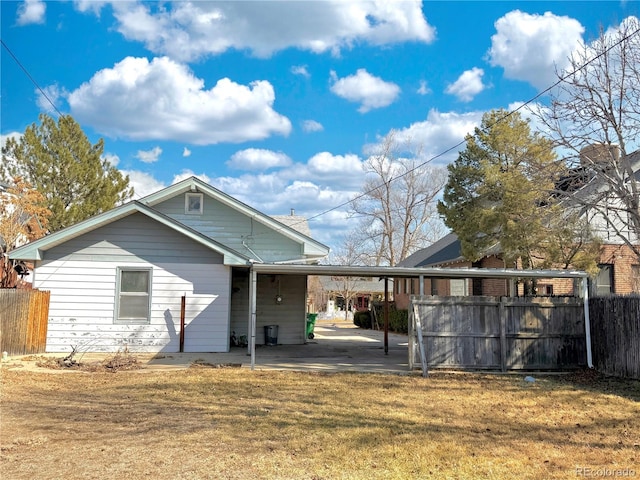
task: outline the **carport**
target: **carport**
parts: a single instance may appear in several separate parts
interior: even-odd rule
[[[420,290],[419,295],[424,296],[423,286],[425,278],[492,278],[507,279],[513,286],[520,279],[526,278],[531,279],[558,278],[571,279],[580,284],[576,290],[583,299],[584,307],[587,365],[592,366],[588,300],[588,291],[587,274],[581,271],[569,270],[521,270],[511,269],[449,268],[379,267],[293,264],[277,264],[255,263],[250,270],[249,293],[249,343],[248,347],[251,358],[251,369],[255,369],[256,361],[256,324],[257,296],[257,274],[280,275],[303,275],[357,277],[376,277],[385,280],[385,307],[388,307],[388,278],[419,278]],[[384,353],[380,352],[381,356],[388,354],[388,315],[385,315],[384,330]],[[411,337],[409,341],[416,341]],[[511,292],[516,291],[512,287]],[[413,363],[411,359],[409,366]]]

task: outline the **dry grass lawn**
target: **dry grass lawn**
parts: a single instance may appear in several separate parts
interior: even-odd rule
[[[41,371],[2,368],[0,478],[9,480],[32,479],[383,479],[506,479],[579,478],[612,472],[640,478],[640,382],[614,380],[588,374],[536,378],[536,383],[525,383],[522,376],[434,373],[430,377],[363,374],[322,374],[250,370],[235,368],[199,368],[165,372],[121,371],[116,373]]]

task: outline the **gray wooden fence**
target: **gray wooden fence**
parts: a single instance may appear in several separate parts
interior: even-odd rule
[[[47,333],[50,292],[46,291],[11,289],[0,289],[0,351],[13,355],[44,353],[46,348],[46,339]]]
[[[591,298],[589,302],[593,359],[594,366],[598,371],[610,375],[629,378],[640,379],[640,296],[610,296]]]
[[[584,322],[584,307],[582,299],[571,297],[539,297],[523,298],[478,296],[462,297],[446,297],[425,296],[412,298],[410,325],[415,325],[416,316],[421,327],[427,367],[497,370],[559,370],[579,368],[586,365],[586,338]],[[417,347],[413,346],[410,350],[410,364],[416,364]],[[415,332],[411,331],[409,336],[415,339]]]

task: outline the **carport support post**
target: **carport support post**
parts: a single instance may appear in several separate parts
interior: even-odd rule
[[[250,271],[249,294],[249,310],[250,314],[249,325],[249,346],[251,358],[251,370],[255,370],[255,360],[256,338],[256,321],[257,289],[257,273],[252,267]]]
[[[388,355],[388,341],[389,319],[389,314],[388,281],[388,277],[384,277],[384,293],[385,297],[384,308],[384,349],[385,355]]]
[[[582,293],[584,305],[585,334],[586,346],[587,364],[588,368],[593,368],[591,341],[590,322],[589,302],[588,287],[588,280],[586,276],[581,279],[582,287]]]

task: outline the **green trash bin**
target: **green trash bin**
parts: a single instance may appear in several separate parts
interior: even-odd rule
[[[306,320],[306,335],[308,339],[313,339],[314,337],[314,328],[317,317],[317,313],[307,313]]]

